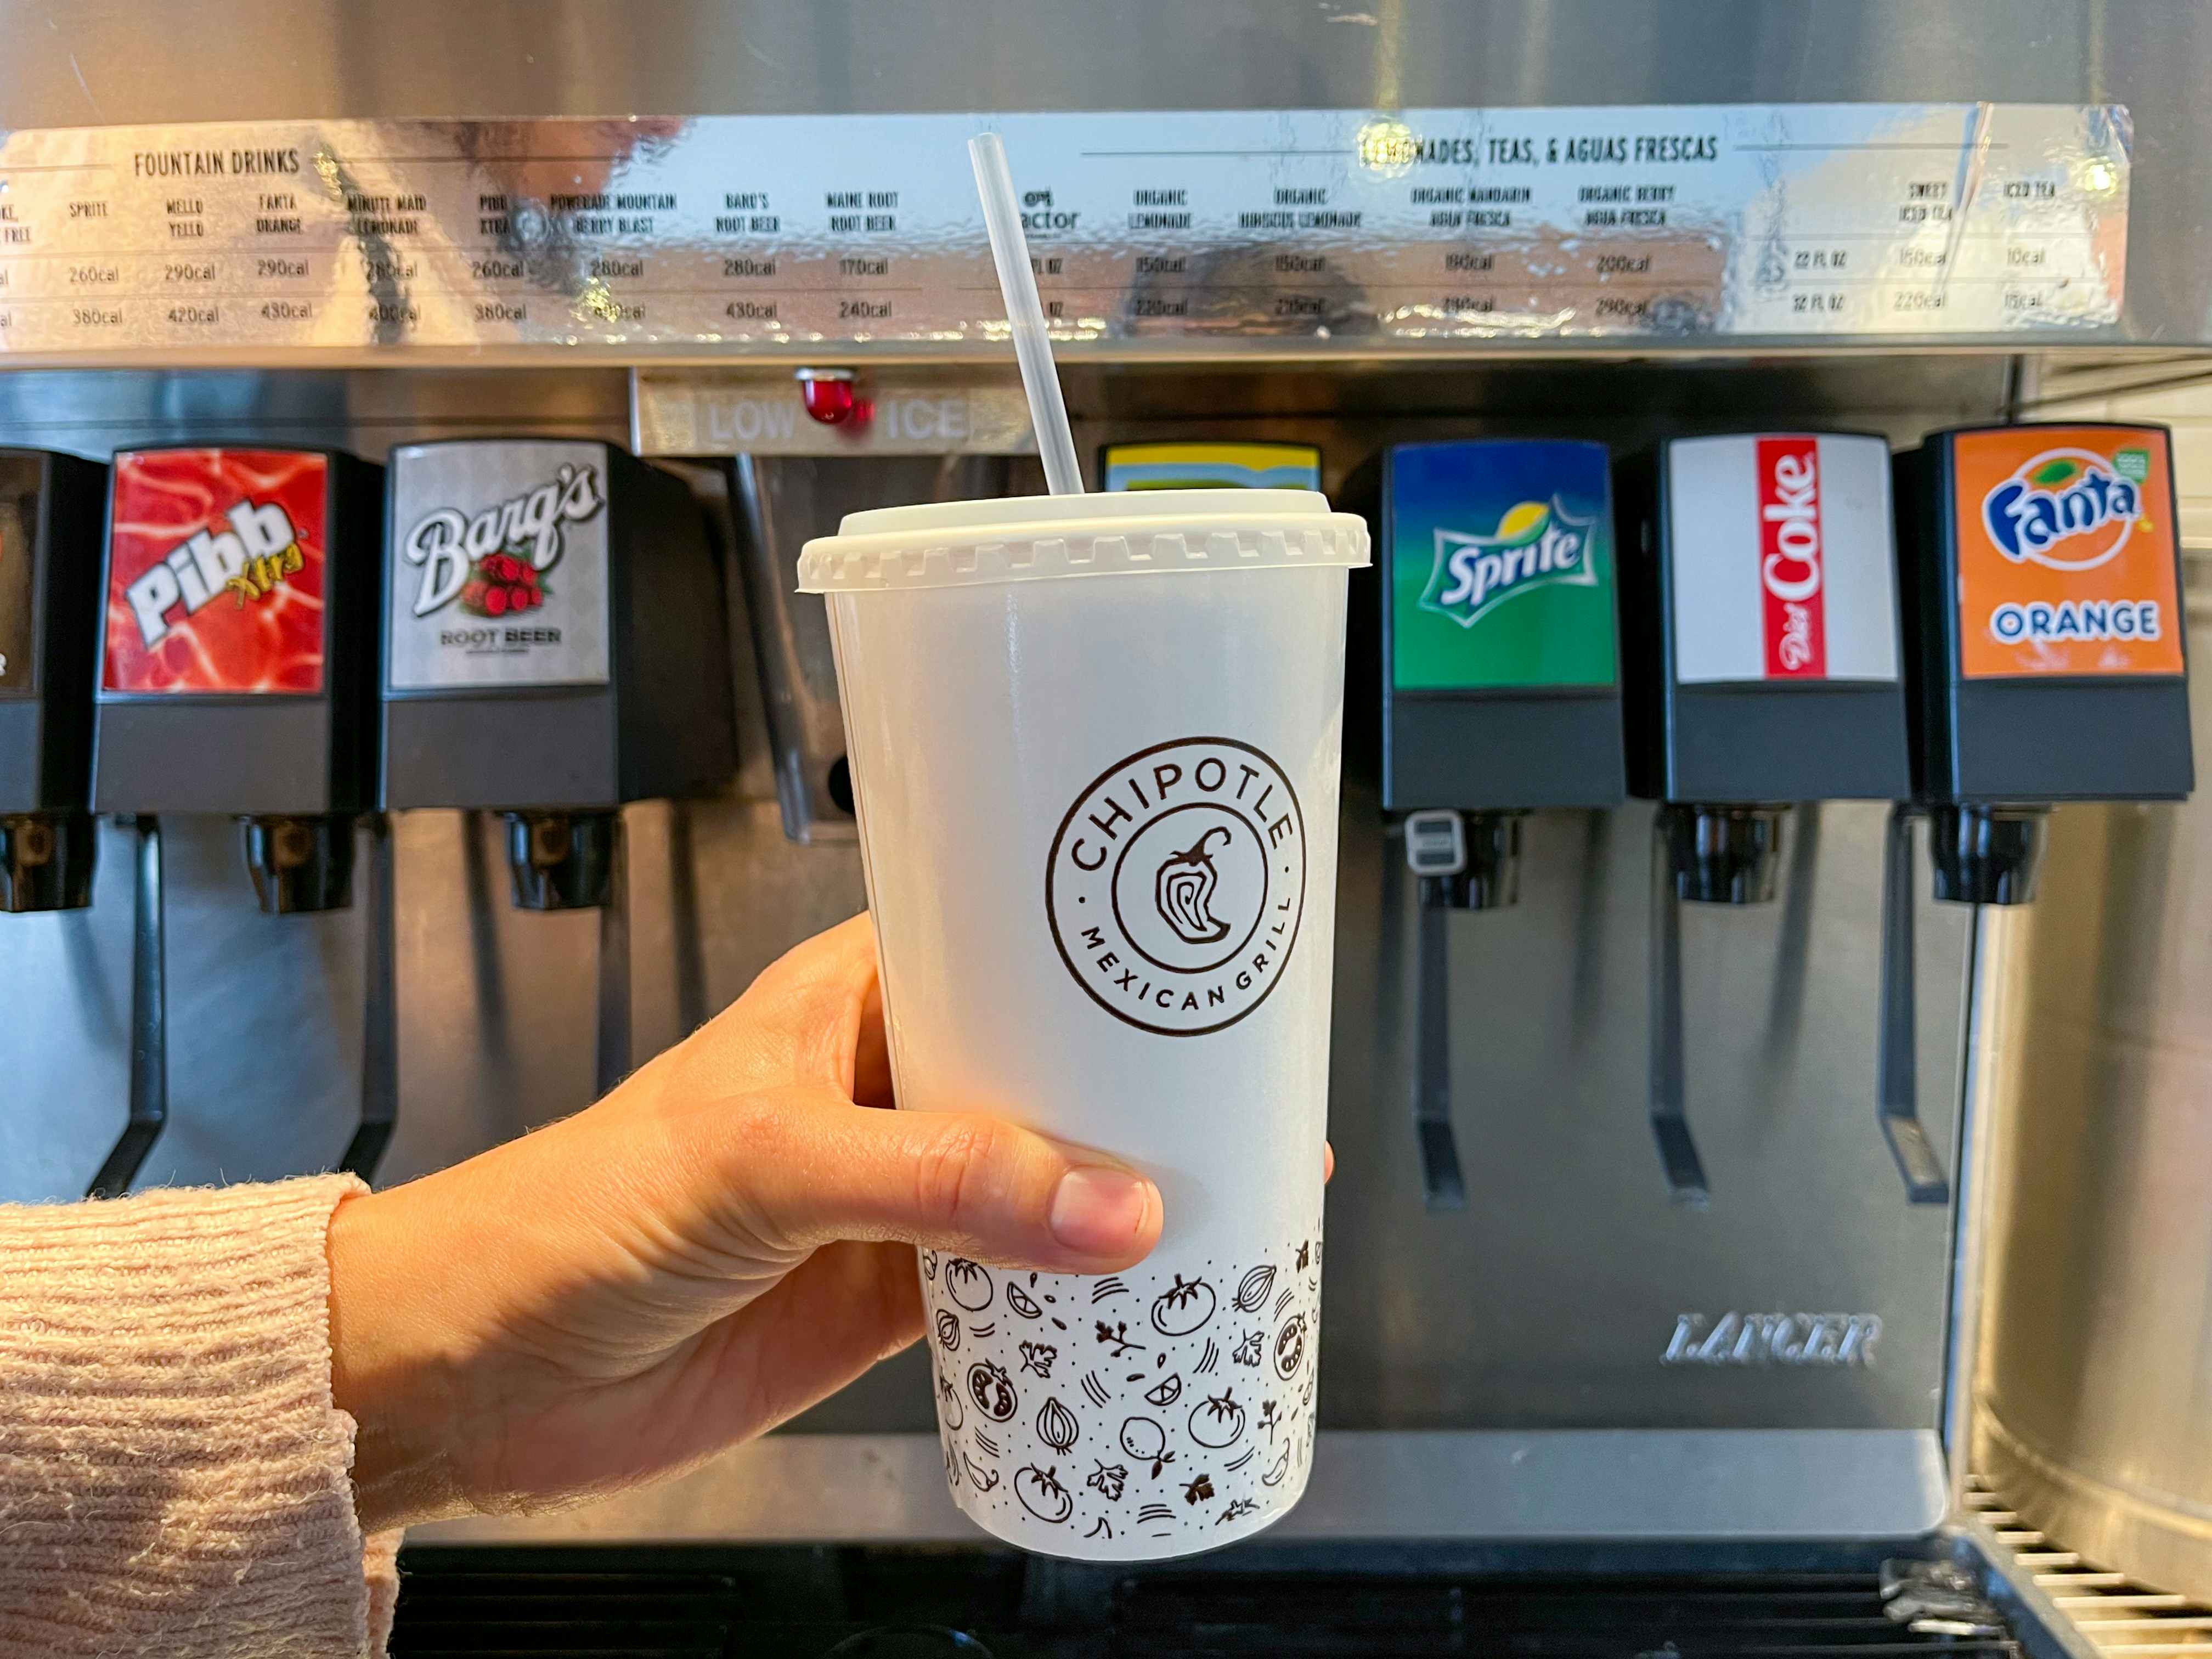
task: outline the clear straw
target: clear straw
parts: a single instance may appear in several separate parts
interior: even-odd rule
[[[983,133],[970,138],[969,148],[1014,345],[1050,494],[1072,495],[1085,493],[1071,427],[1053,360],[1044,315],[1027,248],[1005,149],[997,133]]]

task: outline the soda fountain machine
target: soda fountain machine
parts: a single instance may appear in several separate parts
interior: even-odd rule
[[[1379,645],[1377,759],[1382,810],[1401,816],[1405,866],[1419,884],[1414,1110],[1425,1201],[1432,1208],[1462,1208],[1467,1192],[1452,1121],[1450,915],[1509,907],[1516,902],[1523,819],[1532,809],[1606,809],[1621,801],[1624,784],[1612,503],[1606,447],[1590,442],[1498,440],[1392,446],[1352,492],[1375,520],[1376,578],[1354,625]],[[1353,662],[1373,662],[1372,650],[1358,648]]]
[[[90,811],[93,644],[98,612],[98,534],[105,479],[100,467],[64,454],[30,450],[0,450],[0,912],[18,913],[79,909],[90,904],[98,836]]]
[[[2172,531],[2150,440],[2036,434],[2019,454],[1945,450],[1959,502],[2017,483],[1986,549],[1941,526],[1978,618],[1937,612],[1879,672],[1848,615],[1880,553],[1839,520],[1862,452],[2031,414],[2051,380],[2195,375],[2212,347],[2203,76],[2212,21],[2175,0],[2031,0],[1963,20],[1911,7],[1669,6],[1632,19],[1596,0],[1498,0],[1478,34],[1433,0],[1366,9],[1151,6],[1133,19],[1059,0],[994,13],[986,50],[923,9],[676,6],[610,33],[574,5],[396,6],[380,32],[344,27],[331,0],[270,15],[218,1],[155,49],[99,5],[24,11],[0,68],[0,443],[106,459],[167,447],[391,456],[367,708],[375,770],[360,794],[116,790],[125,718],[302,709],[305,691],[110,693],[97,757],[104,811],[290,818],[296,870],[335,872],[327,817],[390,807],[408,1099],[380,1178],[428,1171],[532,1127],[727,1002],[791,944],[852,914],[863,894],[821,604],[792,593],[797,547],[853,509],[1037,489],[964,143],[981,125],[1004,137],[1081,448],[1102,487],[1298,470],[1352,504],[1346,469],[1378,457],[1367,507],[1390,526],[1356,628],[1339,881],[1320,1437],[1309,1497],[1269,1539],[1172,1571],[1097,1574],[981,1552],[945,1495],[926,1352],[899,1354],[783,1429],[658,1487],[557,1516],[477,1516],[410,1536],[400,1646],[569,1640],[570,1615],[679,1605],[716,1645],[821,1652],[878,1626],[959,1626],[1000,1653],[1246,1651],[1577,1644],[1633,1654],[1751,1644],[1822,1659],[1863,1644],[2063,1658],[2076,1646],[1988,1529],[1952,1499],[1966,1474],[1943,1428],[1972,1362],[1973,1179],[1993,1152],[1982,1085],[2008,1035],[1987,1017],[2008,929],[1900,881],[1914,1040],[1882,1021],[1882,857],[1925,817],[2001,854],[2027,807],[2185,788],[2175,625],[2135,559]],[[201,823],[168,830],[169,974],[216,1007],[282,994],[285,1030],[241,1056],[176,1021],[179,1179],[281,1174],[329,1161],[299,1102],[350,1114],[354,965],[312,921],[253,915],[200,865]],[[123,1085],[130,883],[108,879],[87,909],[0,925],[0,1198],[82,1191]],[[1670,1133],[1714,1200],[1693,1212],[1651,1176],[1652,817],[1686,830],[1689,886],[1778,895],[1720,913],[1675,895],[1688,1053]],[[264,533],[214,501],[157,550],[188,635],[289,605],[243,565]],[[1952,1202],[1908,1204],[1858,1102],[1894,1086],[1917,1043],[1922,1133]],[[1721,434],[1735,482],[1692,489],[1694,443],[1645,560],[1638,483],[1605,459]],[[1081,1386],[1093,1320],[1042,1311],[1023,1399]],[[164,769],[276,768],[280,745],[258,726],[240,742],[150,744]],[[520,897],[581,914],[520,914],[481,872],[495,824],[514,839]],[[2041,530],[2125,507],[2130,538],[2049,553]],[[715,538],[732,548],[747,613],[720,642]],[[204,530],[227,592],[187,614],[200,565],[169,554]],[[1910,612],[1952,578],[1908,550],[1899,594]],[[1797,441],[1775,471],[1768,548],[1759,441]],[[1693,608],[1743,620],[1698,656]],[[2001,886],[1952,854],[1939,892]],[[596,1066],[580,1007],[607,983]],[[598,925],[602,953],[544,947]],[[2022,635],[1988,672],[1990,626]]]
[[[514,906],[536,912],[596,908],[600,917],[597,1080],[602,1092],[630,1070],[630,951],[621,807],[628,802],[712,793],[735,767],[723,585],[696,501],[683,481],[605,442],[474,439],[399,446],[389,459],[389,593],[385,616],[382,804],[388,811],[439,807],[495,811],[504,817]]]
[[[361,1129],[347,1157],[360,1168],[372,1166],[392,1120],[397,1090],[391,1024],[388,852],[374,814],[374,646],[381,513],[379,470],[340,450],[193,447],[129,450],[113,457],[107,503],[104,618],[95,699],[94,810],[130,817],[137,835],[128,1127],[91,1185],[94,1197],[126,1189],[167,1118],[167,1065],[161,816],[221,813],[239,819],[247,872],[261,910],[272,916],[325,912],[349,905],[357,818],[370,814],[374,851]]]
[[[1790,803],[1855,799],[1901,802],[1910,789],[1887,443],[1878,435],[1769,431],[1668,440],[1633,470],[1637,544],[1630,565],[1630,789],[1658,803],[1653,823],[1650,942],[1650,1116],[1669,1188],[1677,1201],[1702,1206],[1708,1199],[1707,1177],[1689,1126],[1683,1036],[1682,903],[1743,907],[1772,900]],[[1882,1115],[1914,1201],[1942,1202],[1948,1196],[1907,1091],[1899,1111]],[[1911,1006],[1910,958],[1891,964],[1881,994],[1885,1007]]]

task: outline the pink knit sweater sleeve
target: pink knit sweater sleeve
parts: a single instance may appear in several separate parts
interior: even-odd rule
[[[135,1654],[171,1659],[316,1659],[382,1654],[396,1589],[397,1534],[363,1541],[349,1481],[356,1425],[332,1403],[325,1235],[333,1207],[362,1185],[347,1176],[211,1190],[163,1190],[117,1201],[0,1208],[0,1656]]]

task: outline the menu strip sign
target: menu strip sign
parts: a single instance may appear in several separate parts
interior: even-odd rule
[[[1079,349],[1279,343],[1350,351],[1540,339],[1692,340],[1718,337],[2075,336],[2118,325],[2124,289],[2132,128],[2124,107],[1981,104],[734,117],[523,121],[335,121],[19,131],[0,141],[0,358],[194,349],[405,353],[410,348],[589,346],[713,355],[1001,351],[1006,331],[963,141],[984,126],[1005,134],[1044,300],[1060,339]]]

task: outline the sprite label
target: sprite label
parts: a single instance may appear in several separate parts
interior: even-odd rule
[[[1607,451],[1600,445],[1576,442],[1482,441],[1400,447],[1391,457],[1389,512],[1389,602],[1392,607],[1392,683],[1402,690],[1456,690],[1540,686],[1610,686],[1617,679],[1613,569]]]

